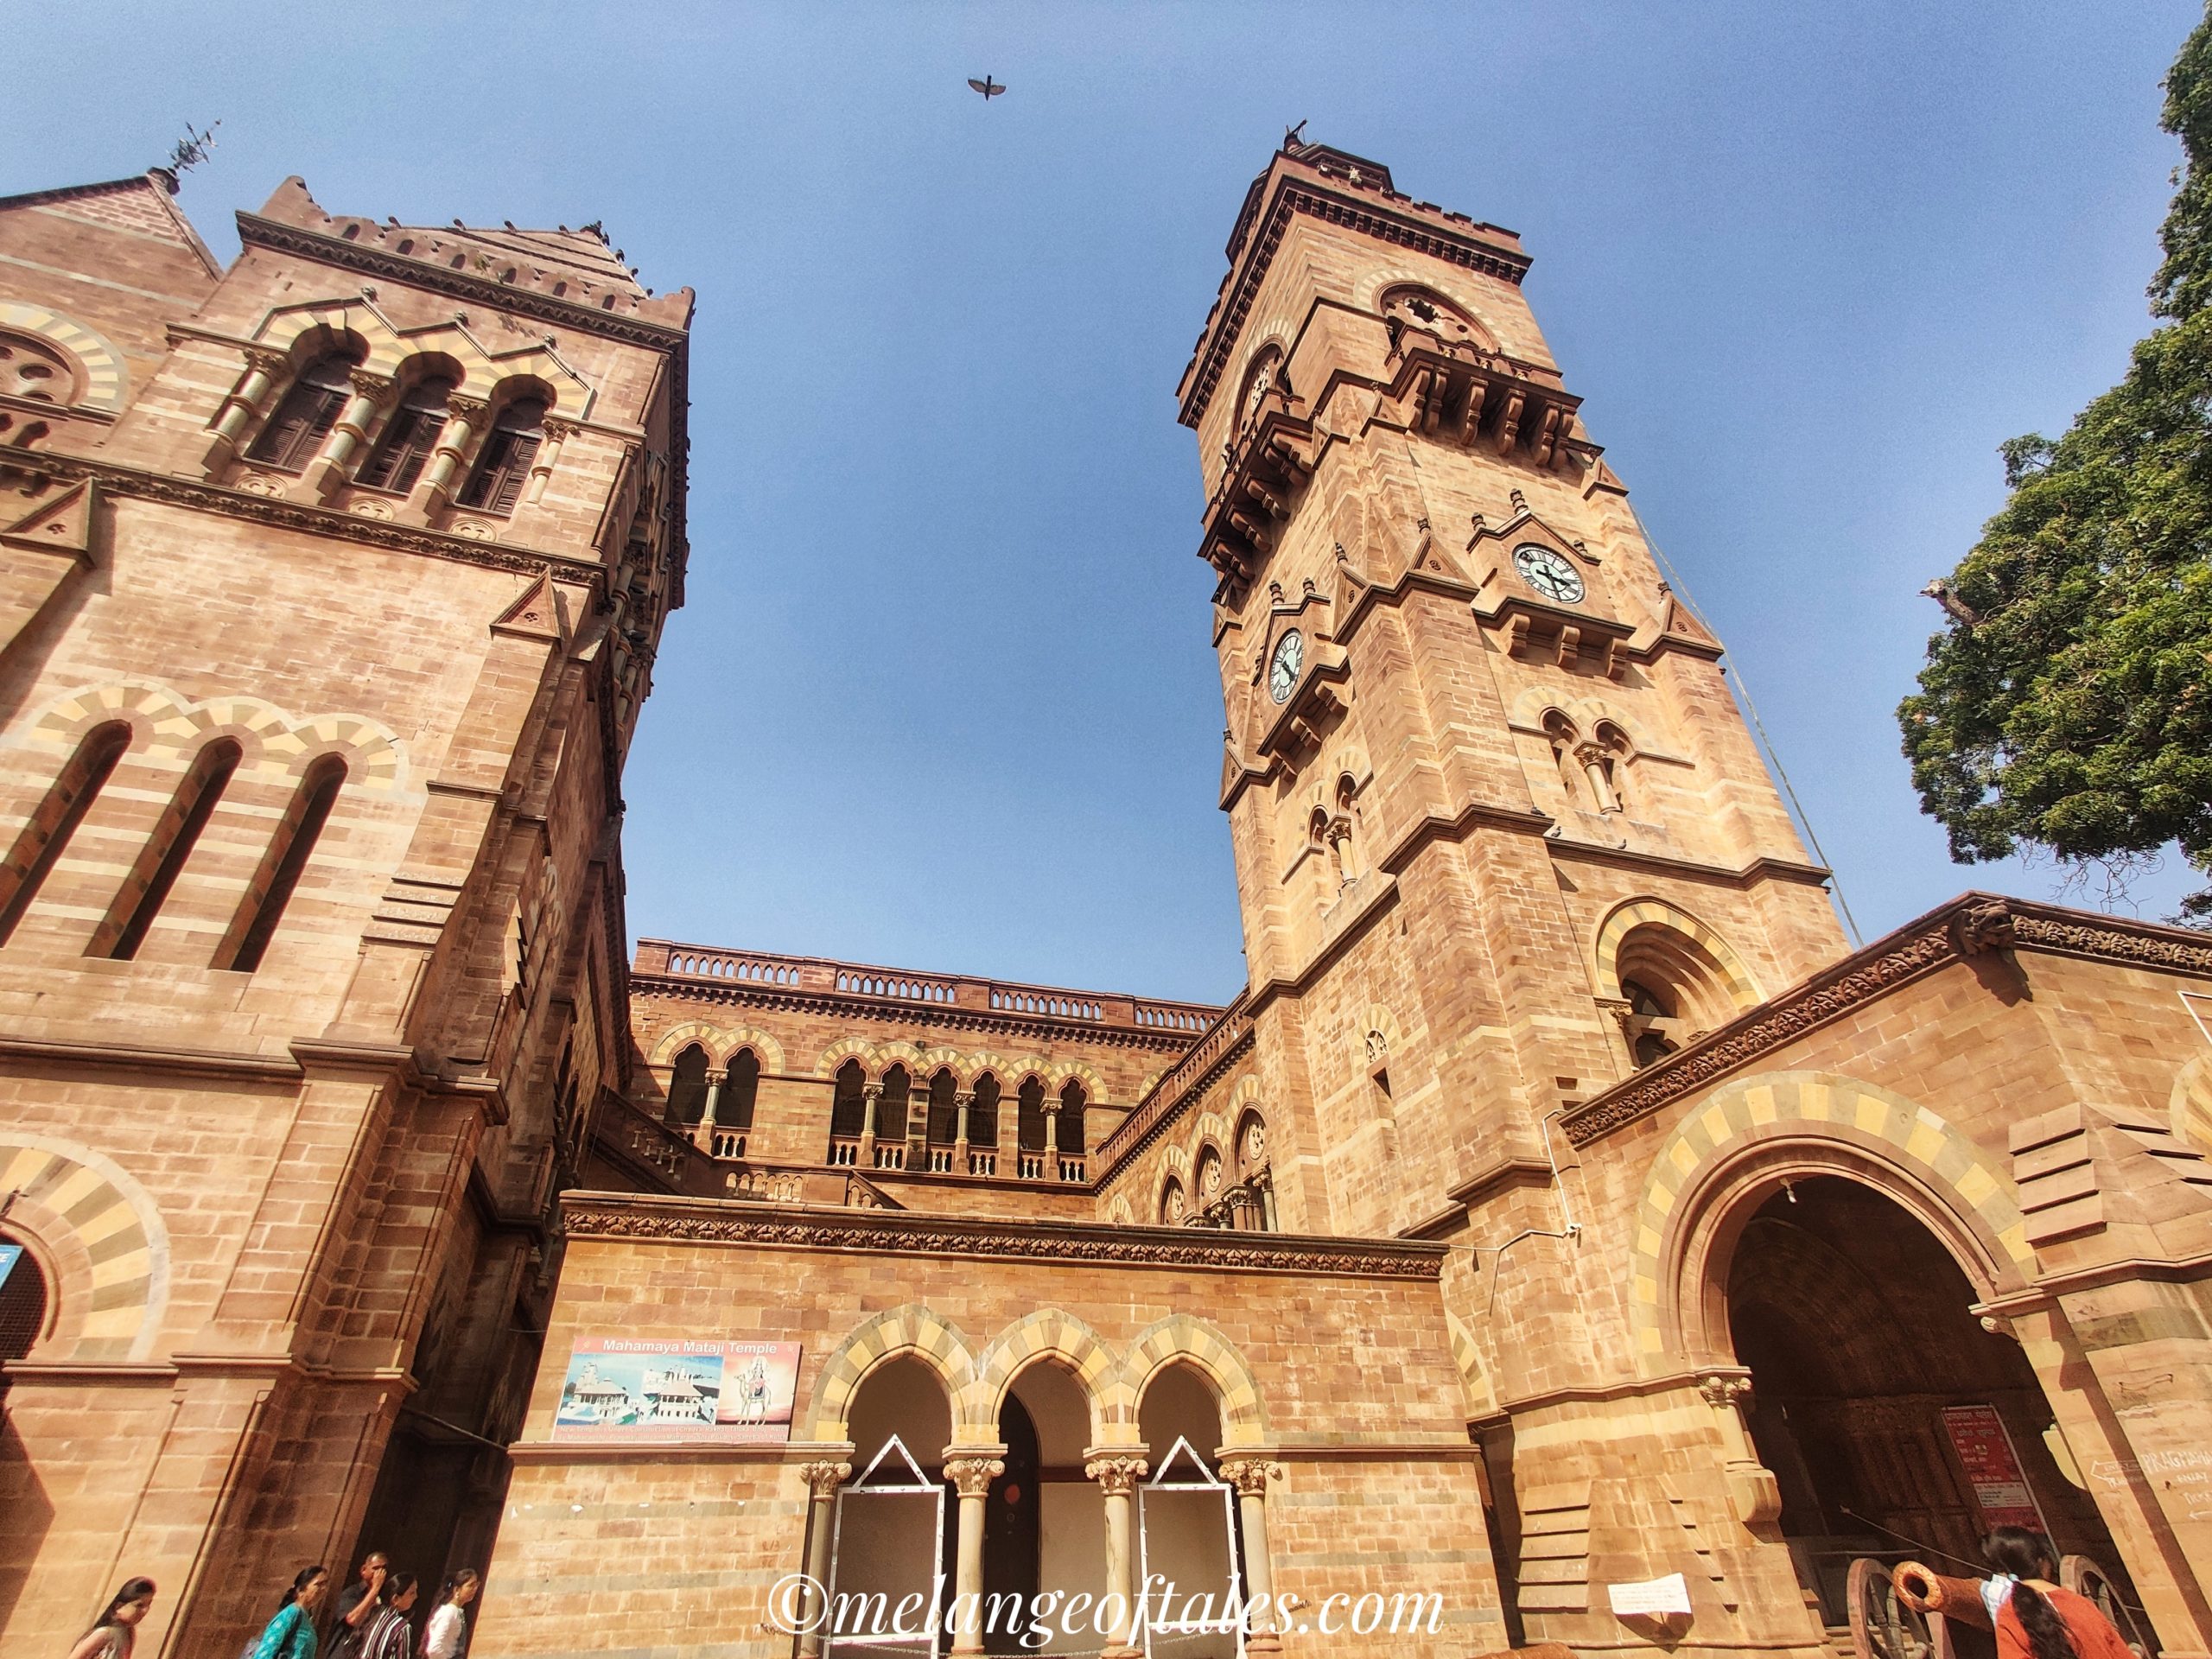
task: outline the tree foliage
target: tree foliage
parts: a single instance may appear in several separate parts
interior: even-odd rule
[[[2154,311],[2169,321],[2135,346],[2126,378],[2091,404],[2056,442],[2031,434],[2001,447],[2011,497],[1948,582],[1951,624],[1930,640],[1919,690],[1899,705],[1904,746],[1924,810],[1947,827],[1953,858],[1967,863],[2039,847],[2073,864],[2143,858],[2176,842],[2194,868],[2212,875],[2212,7],[2169,72],[2162,124],[2180,139],[2185,156],[2162,236],[2164,257],[2151,289]],[[2183,900],[2185,914],[2212,918],[2212,886]]]

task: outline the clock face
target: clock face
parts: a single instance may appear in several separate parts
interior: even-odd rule
[[[1270,694],[1274,702],[1282,703],[1287,701],[1297,683],[1303,657],[1303,638],[1297,630],[1286,632],[1278,644],[1270,664],[1268,683]]]
[[[1565,557],[1551,548],[1529,543],[1517,548],[1513,556],[1515,568],[1529,584],[1544,597],[1565,603],[1577,603],[1584,597],[1585,585],[1579,573]]]

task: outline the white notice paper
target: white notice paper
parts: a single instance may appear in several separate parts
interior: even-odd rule
[[[1684,1575],[1678,1572],[1653,1580],[1606,1586],[1611,1610],[1618,1616],[1662,1616],[1693,1612]]]

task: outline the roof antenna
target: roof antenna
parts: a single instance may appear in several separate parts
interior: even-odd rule
[[[170,194],[175,194],[181,175],[206,161],[216,143],[215,132],[221,124],[219,119],[206,130],[195,130],[188,123],[183,137],[176,142],[165,162],[151,169],[164,175]]]
[[[1286,129],[1282,144],[1283,150],[1288,151],[1302,143],[1302,134],[1308,121],[1303,119],[1294,126]]]

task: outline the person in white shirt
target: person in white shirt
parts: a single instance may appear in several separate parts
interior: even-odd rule
[[[455,1573],[448,1581],[423,1632],[423,1659],[457,1659],[466,1645],[467,1624],[463,1610],[475,1598],[480,1585],[480,1575],[473,1569],[463,1568]]]

